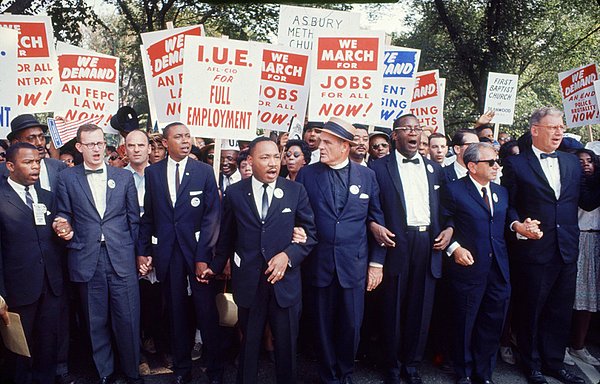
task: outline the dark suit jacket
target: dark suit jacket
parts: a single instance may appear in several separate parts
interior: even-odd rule
[[[46,166],[48,172],[48,176],[52,192],[56,193],[58,184],[58,174],[63,170],[67,168],[66,164],[59,160],[54,159],[50,158],[44,158],[43,161]],[[0,174],[5,179],[9,177],[9,172],[6,166],[5,162],[0,163]],[[39,179],[35,185],[38,186],[40,185]]]
[[[137,255],[152,255],[158,278],[161,282],[165,279],[174,245],[178,244],[186,260],[190,274],[194,271],[194,262],[201,262],[210,263],[213,257],[219,229],[220,209],[220,204],[218,192],[212,168],[204,163],[188,158],[177,198],[175,208],[171,203],[167,179],[167,157],[161,161],[146,168],[145,173],[145,183],[144,214],[141,220],[140,233],[137,250]],[[151,237],[155,237],[154,245]]]
[[[0,184],[0,294],[5,298],[9,307],[28,305],[36,301],[41,296],[45,272],[48,277],[48,282],[53,293],[58,296],[62,294],[63,286],[63,278],[62,267],[66,254],[64,244],[52,230],[52,225],[56,212],[54,194],[36,186],[38,202],[47,205],[46,226],[36,226],[32,212],[8,183],[5,179],[1,179]]]
[[[579,232],[578,223],[578,203],[580,196],[580,188],[581,170],[577,157],[571,154],[557,151],[561,181],[561,192],[558,201],[545,176],[539,162],[531,148],[521,154],[507,158],[503,170],[502,185],[508,189],[510,202],[508,216],[510,224],[515,220],[522,221],[528,218],[540,220],[543,237],[538,240],[520,240],[515,242],[513,259],[518,262],[542,264],[549,262],[558,251],[564,263],[571,263],[576,261],[578,256]]]
[[[392,248],[387,248],[384,271],[388,275],[396,276],[404,269],[406,258],[404,254],[408,247],[407,216],[402,183],[399,176],[395,153],[373,162],[371,166],[375,172],[380,188],[380,198],[385,218],[386,227],[396,235],[394,239],[396,246]],[[430,235],[432,248],[434,239],[438,236],[441,230],[439,202],[439,188],[443,183],[443,177],[442,169],[438,164],[422,157],[425,164],[427,177],[429,185],[430,225]],[[432,275],[437,278],[441,277],[441,252],[432,250],[430,267]]]
[[[302,183],[306,189],[311,204],[314,211],[317,230],[318,243],[305,262],[306,277],[310,285],[318,287],[326,287],[331,284],[336,274],[342,287],[349,288],[364,286],[368,262],[371,261],[383,264],[385,259],[385,249],[369,241],[367,224],[373,221],[385,225],[379,199],[379,188],[373,172],[368,168],[350,161],[348,188],[358,187],[358,194],[349,192],[346,206],[338,216],[334,204],[332,191],[328,174],[329,167],[322,163],[316,163],[302,168],[295,181]]]
[[[490,183],[492,198],[493,216],[484,203],[482,196],[468,176],[447,185],[442,189],[441,195],[442,203],[442,217],[453,220],[454,231],[451,243],[455,241],[459,242],[462,247],[470,251],[475,263],[467,268],[452,261],[448,264],[447,272],[450,278],[464,280],[486,280],[493,258],[495,258],[507,283],[509,282],[509,270],[507,250],[504,238],[504,232],[507,225],[506,219],[508,208],[508,193],[505,188],[494,183]]]
[[[442,170],[444,177],[444,183],[449,183],[457,180],[459,178],[458,177],[454,168],[454,163],[452,163],[442,168]]]
[[[210,266],[217,273],[223,269],[228,258],[233,258],[234,250],[240,258],[239,265],[232,259],[231,263],[234,298],[239,306],[248,308],[252,305],[260,279],[267,279],[264,265],[278,253],[284,252],[288,255],[291,266],[287,268],[284,278],[273,286],[278,305],[284,308],[300,303],[301,297],[301,280],[300,267],[302,262],[316,243],[316,231],[314,221],[314,215],[303,185],[278,177],[275,187],[282,190],[283,194],[282,198],[273,197],[264,224],[262,224],[254,199],[252,187],[252,178],[248,178],[228,187],[224,202],[224,211],[216,255]],[[290,243],[294,226],[303,227],[307,235],[307,241],[303,244]]]
[[[73,282],[88,282],[94,274],[98,260],[101,244],[101,235],[104,234],[106,246],[111,263],[116,273],[122,277],[137,272],[134,243],[137,239],[139,223],[139,204],[137,198],[137,193],[131,172],[118,168],[107,166],[107,183],[111,185],[110,180],[114,180],[114,189],[107,185],[106,190],[106,208],[103,218],[98,214],[84,168],[82,164],[75,167],[67,169],[60,173],[57,193],[58,201],[58,215],[67,219],[73,228],[74,236],[66,246],[69,250],[68,264],[70,277]]]

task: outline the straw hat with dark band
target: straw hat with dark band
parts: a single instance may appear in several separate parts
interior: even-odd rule
[[[349,142],[350,145],[356,145],[353,140],[354,140],[354,127],[349,123],[339,118],[331,117],[328,122],[326,122],[323,128],[317,128],[318,131],[328,133],[341,139],[345,141]]]

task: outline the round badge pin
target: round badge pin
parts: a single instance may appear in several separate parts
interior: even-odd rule
[[[273,193],[274,197],[275,197],[279,199],[283,197],[284,195],[284,193],[282,189],[278,188],[276,188]]]
[[[193,207],[198,207],[200,204],[200,199],[198,197],[194,197],[191,201],[192,208]]]
[[[498,203],[498,197],[496,193],[493,193],[492,197],[494,202],[497,203]]]
[[[109,179],[107,183],[108,187],[112,189],[114,189],[116,185],[115,181],[113,179]]]
[[[434,170],[431,164],[428,164],[427,166],[427,170],[431,173],[435,172],[434,171]]]
[[[350,190],[351,193],[355,195],[359,193],[359,187],[356,185],[351,185],[349,190]]]

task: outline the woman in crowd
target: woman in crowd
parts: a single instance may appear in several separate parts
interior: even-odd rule
[[[284,164],[286,165],[288,173],[288,179],[294,181],[300,169],[310,161],[311,153],[307,143],[301,140],[288,140],[285,146],[284,159]]]

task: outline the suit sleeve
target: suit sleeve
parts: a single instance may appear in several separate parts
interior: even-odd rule
[[[154,214],[153,197],[152,199],[153,191],[152,178],[148,169],[146,169],[144,176],[145,187],[144,202],[144,213],[140,220],[139,231],[136,250],[137,255],[142,256],[146,256],[151,255],[151,237],[153,232]]]
[[[235,208],[231,200],[231,193],[225,195],[223,206],[223,215],[221,221],[220,231],[214,259],[210,263],[210,268],[217,274],[222,272],[226,264],[228,259],[232,257],[234,253],[235,241],[237,237],[237,226],[235,220]]]
[[[219,233],[221,206],[216,182],[211,171],[207,171],[204,193],[206,207],[201,221],[200,234],[196,247],[195,262],[201,262],[210,263],[213,258],[216,244],[218,239]]]
[[[374,222],[383,226],[385,226],[385,220],[380,201],[380,189],[374,172],[369,172],[370,181],[372,186],[368,212],[367,223]],[[377,263],[384,265],[386,253],[386,248],[376,243],[369,229],[367,229],[369,241],[369,262]]]
[[[0,296],[6,298],[7,296],[4,279],[4,263],[1,244],[2,244],[2,232],[0,229]]]
[[[440,214],[442,223],[446,222],[446,227],[450,226],[454,227],[454,222],[452,218],[456,215],[456,203],[455,199],[451,190],[446,183],[440,190]],[[453,234],[451,241],[450,239],[449,245],[451,245],[456,241]],[[452,225],[448,225],[448,223],[452,223]]]
[[[303,185],[300,183],[300,188],[296,211],[295,226],[303,228],[307,236],[306,242],[302,244],[296,243],[290,243],[284,251],[289,258],[292,268],[298,267],[301,263],[308,255],[317,242],[316,233],[316,227],[314,221],[314,213],[310,204],[307,193]]]
[[[502,170],[503,174],[501,180],[501,184],[507,189],[509,196],[509,205],[507,213],[507,220],[509,224],[515,221],[520,221],[519,215],[517,209],[517,198],[519,194],[519,190],[516,172],[515,167],[511,158],[508,158]]]
[[[139,236],[138,236],[140,220],[140,210],[137,193],[132,173],[127,172],[126,197],[126,208],[127,216],[129,227],[133,242],[133,244],[136,244]]]
[[[72,226],[72,208],[70,199],[66,185],[65,174],[63,173],[59,173],[58,178],[58,184],[56,193],[57,205],[57,216],[65,218]]]

